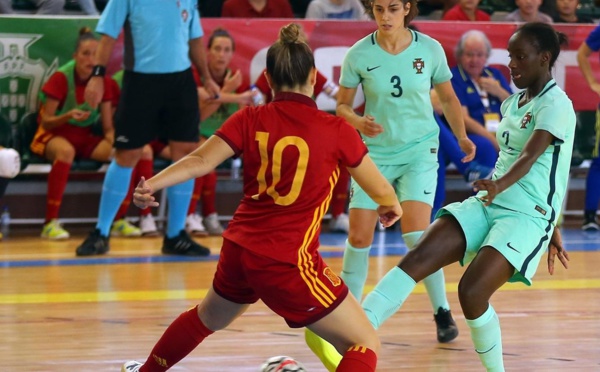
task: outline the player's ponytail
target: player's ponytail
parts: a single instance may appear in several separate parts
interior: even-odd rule
[[[79,35],[77,39],[75,47],[76,52],[79,48],[82,42],[89,40],[98,40],[98,39],[90,27],[84,26],[86,27],[82,27],[79,31]]]

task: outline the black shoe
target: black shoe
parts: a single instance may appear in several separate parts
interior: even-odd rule
[[[94,229],[96,230],[92,231],[81,245],[77,247],[76,252],[76,256],[84,256],[99,255],[104,254],[108,252],[110,248],[109,246],[108,237],[102,236],[99,229]]]
[[[596,221],[596,211],[594,210],[592,211],[585,211],[584,216],[584,221],[582,226],[582,230],[587,231],[598,231],[600,230],[600,226]]]
[[[162,251],[163,254],[177,255],[190,256],[209,256],[210,252],[209,248],[203,246],[195,242],[185,231],[186,230],[181,230],[178,236],[173,238],[164,237]]]
[[[446,310],[439,306],[437,314],[434,314],[434,318],[436,323],[437,329],[437,336],[438,342],[443,343],[447,343],[455,339],[458,335],[458,329],[452,317],[450,310]]]

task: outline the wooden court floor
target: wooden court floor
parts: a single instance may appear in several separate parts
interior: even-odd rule
[[[210,259],[178,259],[160,255],[161,238],[111,239],[111,252],[106,257],[82,259],[74,257],[74,250],[84,237],[80,235],[63,242],[46,242],[32,235],[25,236],[13,234],[0,243],[0,372],[27,371],[119,371],[121,363],[131,359],[144,360],[154,343],[173,319],[204,296],[212,278],[221,238],[206,238],[198,240],[214,249]],[[571,261],[569,270],[558,268],[554,276],[547,274],[544,261],[530,288],[520,284],[508,284],[491,299],[502,324],[506,370],[511,371],[600,371],[600,233],[583,233],[577,230],[566,230],[564,234]],[[456,264],[446,269],[448,295],[461,335],[451,344],[437,344],[430,305],[423,287],[419,285],[399,313],[392,317],[379,331],[383,344],[377,371],[481,371],[482,367],[472,347],[469,334],[457,300],[456,287],[463,269]],[[309,371],[321,372],[325,370],[304,344],[302,330],[288,329],[284,322],[259,302],[227,329],[210,337],[172,371],[238,371],[257,372],[262,361],[273,355],[289,355],[301,361]],[[405,251],[399,232],[377,233],[372,255],[367,291],[393,266]],[[322,238],[323,252],[333,269],[340,271],[344,235],[324,234]]]

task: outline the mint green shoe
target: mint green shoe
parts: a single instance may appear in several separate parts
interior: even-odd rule
[[[113,223],[111,228],[110,235],[114,237],[138,237],[142,235],[142,233],[140,229],[129,222],[125,218],[118,220]]]
[[[53,219],[44,225],[41,235],[41,237],[46,239],[53,240],[59,240],[68,239],[70,236],[69,232],[64,229],[57,219]]]

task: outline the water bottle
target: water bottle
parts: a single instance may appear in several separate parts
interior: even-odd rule
[[[0,228],[3,235],[6,236],[8,235],[10,223],[10,214],[8,208],[8,206],[5,206],[1,215],[0,216]]]
[[[231,179],[236,180],[240,178],[240,170],[242,162],[241,158],[234,158],[231,163]]]
[[[252,97],[254,106],[258,106],[263,105],[265,104],[264,97],[262,93],[257,87],[256,85],[251,85],[250,89],[252,93]]]

